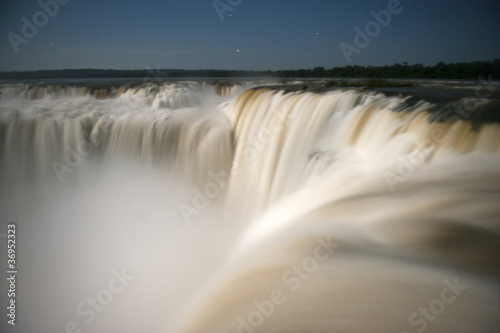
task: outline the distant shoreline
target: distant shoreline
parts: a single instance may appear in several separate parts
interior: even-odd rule
[[[111,69],[70,69],[26,71],[12,71],[0,72],[0,79],[9,80],[44,79],[70,79],[123,78],[148,80],[182,78],[298,78],[358,78],[407,79],[474,79],[485,78],[491,75],[493,80],[500,80],[500,58],[493,61],[480,61],[465,63],[446,64],[441,62],[433,66],[424,66],[420,64],[410,65],[406,63],[389,66],[354,66],[336,67],[329,69],[322,67],[317,67],[310,69],[268,71],[218,70],[208,69],[202,70],[162,69],[125,70]]]

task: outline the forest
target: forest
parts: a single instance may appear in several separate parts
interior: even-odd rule
[[[493,80],[500,78],[500,58],[493,61],[478,61],[466,63],[448,63],[440,62],[433,66],[425,66],[421,64],[410,65],[406,62],[389,66],[353,66],[335,67],[328,69],[321,67],[316,67],[312,69],[285,70],[271,71],[217,70],[156,69],[130,70],[102,69],[74,69],[0,72],[0,79],[54,79],[77,78],[134,78],[153,79],[189,77],[193,78],[238,77],[281,77],[288,78],[292,77],[303,78],[378,78],[447,79],[475,79],[492,76]]]

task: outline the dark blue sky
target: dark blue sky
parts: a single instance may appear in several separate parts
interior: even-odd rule
[[[391,15],[391,21],[385,27],[379,24],[380,31],[372,30],[368,45],[358,44],[358,52],[350,54],[349,64],[339,45],[343,42],[356,48],[354,27],[364,30],[367,24],[374,19],[369,12],[385,10],[392,0],[344,0],[216,0],[232,9],[218,13],[212,0],[70,0],[66,5],[59,4],[58,13],[45,14],[37,0],[2,0],[0,4],[0,70],[24,70],[78,68],[144,69],[148,68],[273,70],[354,65],[387,65],[402,63],[432,65],[438,62],[465,62],[500,58],[500,0],[400,0],[399,13]],[[37,32],[25,27],[27,20],[29,24],[38,23]],[[48,4],[56,0],[40,0]],[[49,5],[49,11],[55,8]]]

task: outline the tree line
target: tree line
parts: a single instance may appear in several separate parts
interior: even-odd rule
[[[55,79],[78,78],[140,78],[146,80],[183,77],[197,78],[232,77],[305,77],[346,78],[403,78],[426,79],[476,79],[481,76],[486,78],[491,74],[494,80],[500,78],[500,58],[493,61],[478,61],[466,63],[448,63],[440,62],[433,66],[425,66],[421,64],[409,65],[406,62],[402,64],[398,63],[390,66],[353,66],[335,67],[328,69],[321,67],[316,67],[312,69],[285,70],[273,71],[207,70],[160,69],[128,70],[98,69],[72,69],[54,70],[20,71],[0,72],[0,79]]]
[[[480,76],[485,77],[492,75],[493,79],[500,79],[500,58],[493,61],[489,61],[464,63],[448,63],[440,62],[433,66],[425,66],[421,64],[409,65],[406,62],[402,64],[397,63],[391,66],[354,66],[336,67],[329,69],[322,67],[316,67],[312,70],[308,69],[277,71],[276,75],[280,77],[323,77],[346,78],[391,78],[436,79],[476,79]]]

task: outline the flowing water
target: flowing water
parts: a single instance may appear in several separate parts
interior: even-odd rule
[[[482,113],[496,114],[497,96],[474,91],[443,102],[397,94],[344,89],[310,92],[276,86],[255,88],[248,81],[234,86],[209,84],[199,81],[180,81],[172,83],[106,86],[4,84],[0,91],[0,150],[2,231],[15,222],[17,229],[17,323],[13,332],[147,332],[495,332],[500,326],[499,276],[500,230],[500,126]],[[3,280],[0,285],[5,292],[9,285]],[[0,259],[7,263],[6,249]]]

